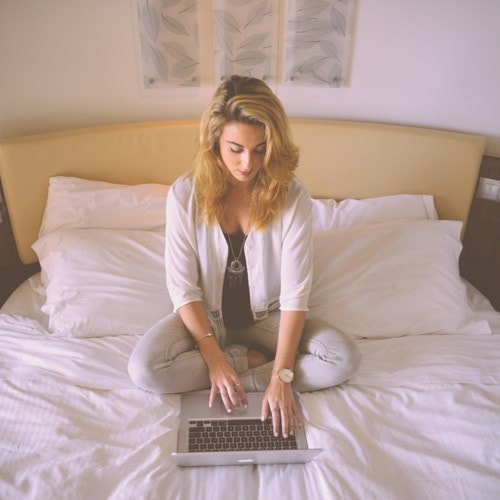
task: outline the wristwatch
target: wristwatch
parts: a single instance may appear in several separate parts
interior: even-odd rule
[[[287,384],[292,382],[294,378],[294,372],[291,370],[287,368],[280,368],[282,369],[273,370],[273,375],[277,375],[277,376],[283,383],[287,383]]]

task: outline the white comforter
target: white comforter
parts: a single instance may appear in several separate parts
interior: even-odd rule
[[[19,314],[26,306],[22,299],[10,303],[0,316],[0,499],[203,499],[244,499],[269,498],[306,499],[497,499],[500,491],[500,335],[436,335],[360,341],[364,357],[359,373],[348,383],[331,389],[301,395],[309,444],[325,450],[307,465],[290,465],[192,468],[178,469],[169,455],[176,448],[179,396],[158,396],[134,388],[125,371],[129,355],[138,338],[130,336],[89,339],[55,338],[46,333],[42,318]],[[494,331],[500,333],[500,314],[484,311]]]

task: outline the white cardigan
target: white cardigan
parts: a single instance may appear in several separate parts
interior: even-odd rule
[[[300,181],[294,179],[289,185],[282,213],[270,225],[265,231],[250,229],[245,245],[251,308],[255,320],[264,319],[272,309],[307,311],[312,278],[312,203],[309,194]],[[196,301],[204,302],[209,319],[215,331],[223,327],[222,316],[222,290],[228,255],[228,245],[219,224],[208,225],[199,215],[192,178],[186,174],[172,184],[167,197],[167,213],[165,259],[168,288],[175,310],[184,305]]]

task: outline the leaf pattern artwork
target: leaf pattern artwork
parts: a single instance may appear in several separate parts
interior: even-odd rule
[[[198,0],[137,0],[138,15],[144,87],[148,89],[182,86],[200,86],[200,71],[198,29],[197,21],[198,17]]]
[[[256,77],[268,81],[275,79],[277,72],[277,30],[276,23],[279,6],[279,0],[212,0],[215,38],[214,56],[216,79],[221,80],[232,74],[237,74]]]
[[[285,71],[285,85],[340,87],[343,79],[343,61],[348,33],[349,3],[354,0],[289,0],[286,46]]]
[[[292,86],[316,86],[339,87],[345,83],[345,66],[347,41],[350,37],[349,20],[355,0],[133,0],[137,8],[137,17],[144,88],[149,89],[198,86],[207,78],[206,69],[211,66],[215,83],[232,74],[253,76],[269,82],[279,82]],[[203,40],[204,45],[200,47],[199,17],[203,33],[208,33],[211,25],[214,37]],[[205,73],[202,79],[202,65]]]

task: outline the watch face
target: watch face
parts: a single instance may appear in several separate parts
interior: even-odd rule
[[[291,383],[294,377],[294,373],[289,369],[285,368],[279,370],[278,375],[281,381],[285,383]]]

